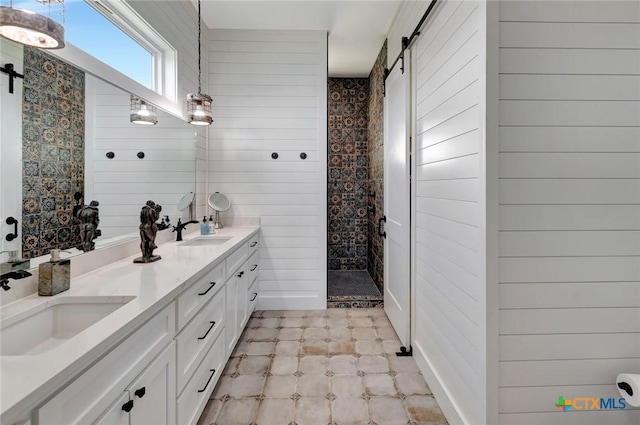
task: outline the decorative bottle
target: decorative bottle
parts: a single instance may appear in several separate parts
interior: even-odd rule
[[[38,277],[39,281],[38,286],[38,295],[43,296],[52,296],[70,289],[70,259],[60,259],[60,249],[52,249],[49,262],[41,263],[39,267]]]

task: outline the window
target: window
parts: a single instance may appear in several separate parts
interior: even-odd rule
[[[124,2],[111,0],[87,0],[83,1],[65,1],[65,37],[66,41],[148,88],[173,101],[176,101],[176,89],[175,50],[128,5]]]

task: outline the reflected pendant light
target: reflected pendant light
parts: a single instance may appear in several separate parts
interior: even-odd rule
[[[154,125],[158,123],[157,116],[156,107],[148,103],[144,100],[131,94],[130,122],[137,124],[148,125]]]
[[[212,100],[211,96],[201,93],[201,9],[200,0],[198,0],[198,92],[195,94],[190,92],[187,96],[187,118],[189,123],[195,125],[209,125],[213,122],[212,113]]]
[[[65,47],[64,36],[64,26],[49,17],[38,14],[31,11],[13,8],[13,1],[11,0],[8,6],[0,6],[0,36],[19,43],[25,45],[31,46],[43,49],[59,49]],[[64,24],[64,0],[36,0],[45,5],[50,13],[52,3],[60,4],[62,8],[62,18]]]

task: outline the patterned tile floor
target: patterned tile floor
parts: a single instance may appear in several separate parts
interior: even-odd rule
[[[197,425],[409,425],[447,425],[446,421],[412,357],[395,357],[400,343],[382,308],[367,309],[336,309],[301,311],[259,311],[254,313],[239,341]]]

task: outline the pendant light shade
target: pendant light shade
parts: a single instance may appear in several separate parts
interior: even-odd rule
[[[195,125],[209,125],[213,122],[212,113],[212,98],[208,95],[199,93],[197,94],[190,93],[187,97],[187,105],[188,123]]]
[[[213,122],[212,111],[212,99],[209,95],[201,93],[201,7],[200,0],[198,0],[198,92],[195,94],[190,92],[187,96],[187,118],[189,123],[195,125],[209,125]]]
[[[26,10],[12,8],[12,1],[9,6],[0,6],[0,36],[19,43],[25,45],[31,46],[43,49],[59,49],[65,47],[64,36],[64,26],[48,17]],[[62,13],[64,17],[64,4],[63,0],[38,0],[50,8],[52,3],[59,3],[62,8]]]
[[[158,122],[157,118],[157,114],[156,107],[150,104],[136,96],[131,95],[130,122],[137,124],[146,125],[154,125]]]

